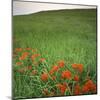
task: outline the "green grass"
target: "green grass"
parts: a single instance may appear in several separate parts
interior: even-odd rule
[[[81,9],[77,10],[69,10],[49,11],[41,12],[37,13],[28,15],[14,16],[13,19],[13,49],[18,48],[25,48],[29,47],[32,48],[37,49],[43,58],[46,58],[47,63],[46,67],[51,68],[51,66],[55,64],[58,60],[64,60],[68,65],[69,69],[71,64],[75,63],[79,63],[83,64],[87,72],[87,70],[88,66],[91,70],[90,71],[90,76],[93,77],[93,80],[96,81],[96,10],[94,9]],[[15,72],[14,73],[14,88],[13,88],[15,98],[16,97],[41,97],[43,96],[39,88],[43,88],[43,85],[45,88],[45,84],[38,81],[39,76],[32,80],[27,75],[23,76]],[[37,85],[39,82],[40,86],[41,87],[37,86],[33,87],[32,83],[34,83],[35,85],[35,79]],[[13,64],[14,70],[15,68],[15,60],[14,59]],[[41,69],[38,70],[42,70],[42,67]]]

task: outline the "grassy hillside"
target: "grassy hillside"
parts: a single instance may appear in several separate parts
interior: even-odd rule
[[[13,62],[14,74],[14,93],[15,97],[42,97],[44,96],[41,91],[32,85],[29,85],[33,83],[32,82],[40,85],[41,83],[41,87],[45,85],[45,84],[38,81],[35,82],[34,80],[38,80],[38,78],[36,79],[33,78],[33,81],[31,78],[31,83],[29,80],[27,77],[22,77],[23,74],[17,72],[17,71],[20,67],[21,66],[16,66],[16,62],[19,62],[18,57],[20,57],[22,53],[16,53],[15,50],[17,48],[23,48],[21,49],[27,48],[31,48],[37,51],[35,52],[41,55],[41,57],[36,59],[36,63],[41,58],[45,58],[46,60],[46,65],[42,65],[43,66],[46,66],[47,70],[49,71],[52,66],[57,64],[58,60],[63,60],[66,68],[67,67],[70,71],[71,69],[72,71],[71,64],[82,64],[84,67],[84,71],[81,76],[85,76],[89,76],[89,78],[95,82],[96,82],[96,10],[94,9],[80,9],[78,10],[69,10],[49,11],[41,12],[33,14],[28,15],[14,16],[13,19],[13,49],[15,57]],[[31,65],[33,70],[34,68],[35,70],[35,64],[31,64],[31,62],[28,57],[29,62],[22,61],[26,65],[21,65],[23,66],[27,66]],[[43,71],[44,73],[44,67],[42,69],[42,67],[38,69],[39,73],[38,75],[39,77]],[[52,85],[51,81],[48,81],[48,83],[47,87]],[[58,92],[53,96],[57,96],[59,94]],[[75,95],[73,94],[65,93],[67,94],[65,95]],[[56,83],[60,82],[59,78],[57,82],[56,80]],[[25,75],[29,76],[29,74],[25,73]],[[33,54],[30,50],[29,53]],[[84,78],[83,77],[80,79],[82,80]],[[22,84],[25,83],[25,86]],[[24,80],[25,82],[21,81]],[[41,65],[39,65],[37,66],[41,66]],[[90,94],[92,93],[87,93]]]

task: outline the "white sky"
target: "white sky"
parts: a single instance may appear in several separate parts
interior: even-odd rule
[[[26,14],[35,13],[41,11],[52,10],[67,9],[81,9],[79,8],[87,9],[88,7],[88,9],[92,8],[96,8],[96,6],[87,6],[73,5],[69,5],[65,4],[67,5],[61,4],[57,4],[43,3],[39,3],[29,2],[25,2],[13,1],[13,15],[22,15]]]

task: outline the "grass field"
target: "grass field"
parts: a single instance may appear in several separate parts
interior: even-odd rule
[[[49,11],[41,12],[33,14],[28,15],[14,16],[13,19],[13,94],[15,98],[32,97],[41,97],[54,96],[71,95],[92,94],[96,93],[96,10],[94,9],[81,9],[77,10],[69,10]],[[95,88],[92,88],[86,87],[86,84],[92,85]],[[76,79],[75,77],[76,74]],[[52,79],[53,76],[53,81]]]

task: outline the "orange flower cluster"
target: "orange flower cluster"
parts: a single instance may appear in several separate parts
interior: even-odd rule
[[[72,68],[75,69],[81,73],[82,71],[83,73],[83,64],[72,64]]]
[[[15,50],[16,52],[20,52],[24,49],[20,48],[16,48]]]
[[[41,80],[43,81],[47,81],[48,79],[48,74],[47,73],[43,73],[41,76]]]
[[[31,57],[32,60],[34,61],[35,58],[41,55],[39,54],[33,54]]]
[[[89,80],[83,85],[82,89],[79,84],[76,84],[74,88],[74,95],[85,94],[90,93],[88,92],[95,93],[96,91],[96,84],[94,84],[92,80]]]
[[[57,66],[53,66],[49,73],[52,75],[54,72],[58,71],[59,67]]]
[[[22,52],[22,55],[19,59],[19,60],[23,60],[27,58],[26,57],[30,54],[28,52],[24,52],[23,54]]]
[[[49,73],[52,75],[53,73],[58,71],[60,67],[61,68],[65,66],[65,64],[63,60],[62,60],[58,62],[58,66],[53,66]]]
[[[87,93],[91,91],[94,92],[96,92],[96,86],[93,82],[92,80],[88,80],[84,85],[82,88],[82,92],[85,93]]]
[[[63,71],[61,76],[62,76],[63,79],[71,79],[72,75],[70,71],[68,70],[64,71]]]
[[[58,66],[61,68],[65,66],[65,64],[63,60],[62,60],[58,62]]]
[[[79,81],[79,76],[77,75],[74,76],[74,81]]]
[[[17,66],[16,69],[17,71],[15,72],[20,72],[20,74],[25,74],[25,72],[28,72],[27,75],[35,76],[35,75],[39,77],[40,81],[37,83],[44,82],[48,82],[48,87],[44,88],[43,89],[41,93],[42,93],[42,95],[50,96],[63,95],[67,94],[67,92],[71,94],[72,95],[88,94],[92,93],[96,93],[96,84],[89,78],[84,84],[84,81],[82,80],[84,76],[84,80],[86,80],[85,76],[86,75],[82,76],[85,71],[83,71],[84,67],[83,68],[83,64],[74,64],[70,65],[73,67],[69,68],[67,67],[69,66],[65,66],[65,61],[62,60],[58,61],[55,65],[54,64],[50,70],[46,69],[47,66],[45,65],[48,63],[45,58],[41,58],[39,53],[34,54],[32,51],[33,50],[35,49],[30,48],[26,48],[24,49],[20,48],[16,48],[16,51],[20,53],[21,55],[18,59],[17,56],[14,57],[15,61],[18,61],[15,63]],[[22,67],[19,67],[20,69],[17,68],[19,66],[20,66],[23,65]],[[40,59],[34,59],[38,57]],[[24,52],[20,52],[23,50],[24,50]],[[40,64],[44,62],[46,63],[42,64]],[[24,59],[28,58],[25,61]],[[32,79],[35,77],[31,77]],[[67,85],[67,81],[69,82]],[[52,83],[53,86],[51,86]],[[15,53],[17,54],[19,53]],[[23,59],[24,61],[22,61]],[[27,66],[26,64],[27,62]],[[30,51],[31,50],[31,53]],[[86,74],[87,76],[87,73]],[[50,86],[50,89],[49,87]]]
[[[76,84],[74,88],[74,95],[78,95],[81,94],[81,88],[79,84]]]
[[[67,84],[65,83],[60,84],[62,83],[60,83],[56,85],[57,87],[60,91],[63,96],[64,94],[67,89]]]

